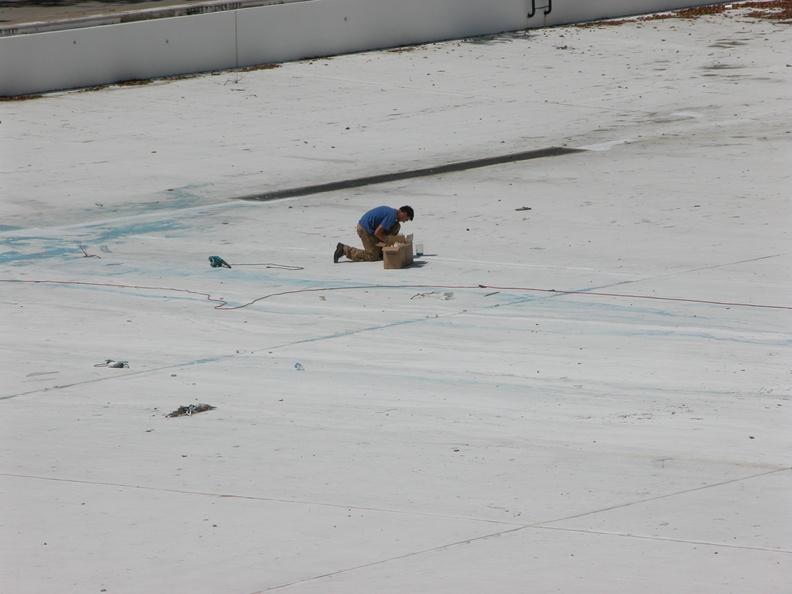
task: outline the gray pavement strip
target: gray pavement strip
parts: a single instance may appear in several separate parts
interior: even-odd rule
[[[399,172],[376,175],[307,186],[298,187],[264,193],[232,198],[237,200],[260,201],[267,201],[291,197],[301,196],[391,182],[414,178],[444,174],[508,163],[584,152],[584,149],[557,147],[547,148],[453,163],[432,167]]]

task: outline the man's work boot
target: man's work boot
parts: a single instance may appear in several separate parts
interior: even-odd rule
[[[333,256],[334,263],[338,263],[339,259],[344,255],[344,244],[340,243],[338,243]]]

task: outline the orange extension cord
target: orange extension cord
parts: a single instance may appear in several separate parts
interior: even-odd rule
[[[653,296],[589,291],[569,291],[524,287],[509,287],[477,284],[479,285],[372,285],[302,289],[272,293],[257,298],[239,306],[229,306],[226,300],[213,297],[208,293],[177,288],[86,282],[78,281],[30,280],[0,279],[0,282],[34,284],[47,284],[104,287],[143,290],[178,292],[201,296],[212,302],[217,303],[215,310],[228,311],[240,309],[269,298],[302,293],[347,290],[394,289],[488,289],[547,293],[559,295],[579,295],[681,302],[714,305],[732,307],[743,307],[792,310],[792,306],[755,304],[683,298]]]

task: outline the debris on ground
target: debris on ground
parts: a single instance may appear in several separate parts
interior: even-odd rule
[[[169,417],[190,416],[194,414],[207,411],[216,409],[216,407],[206,404],[199,404],[195,405],[181,406],[179,408],[165,416]]]
[[[411,297],[411,299],[422,298],[434,295],[439,295],[439,300],[451,300],[455,297],[453,292],[449,292],[431,291],[433,292],[419,293]]]
[[[93,254],[88,254],[86,247],[81,243],[77,243],[80,249],[83,253],[85,258],[101,258],[100,256]]]
[[[128,361],[116,361],[111,359],[107,359],[104,363],[93,365],[96,367],[122,368],[128,368],[129,366]]]
[[[581,28],[586,28],[602,26],[616,26],[628,23],[643,22],[667,19],[696,19],[703,16],[725,14],[729,11],[752,10],[742,15],[746,17],[775,21],[786,24],[792,23],[792,0],[765,0],[757,2],[741,2],[725,3],[689,8],[668,12],[662,12],[642,17],[621,19],[604,20],[578,24],[574,26]]]

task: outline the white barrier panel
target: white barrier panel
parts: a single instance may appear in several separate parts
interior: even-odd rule
[[[193,17],[159,19],[139,22],[0,38],[0,96],[16,95],[68,88],[85,87],[127,80],[141,79],[185,73],[224,69],[234,67],[236,61],[235,12],[223,12]]]
[[[674,9],[713,3],[703,0],[435,0],[305,0],[291,3],[239,8],[202,14],[145,20],[127,23],[0,37],[0,97],[106,84],[122,81],[217,70],[450,39]],[[552,9],[548,16],[543,12],[551,1]],[[535,5],[536,13],[530,20],[527,15]]]
[[[524,28],[528,25],[524,0],[387,0],[383,1],[361,0],[316,0],[307,2],[241,10],[238,26],[240,66],[346,53],[493,33]]]
[[[588,0],[552,0],[552,12],[545,17],[542,10],[537,10],[536,14],[529,22],[531,27],[550,26],[645,14],[718,3],[718,0]],[[536,0],[536,7],[547,6],[547,0]]]

